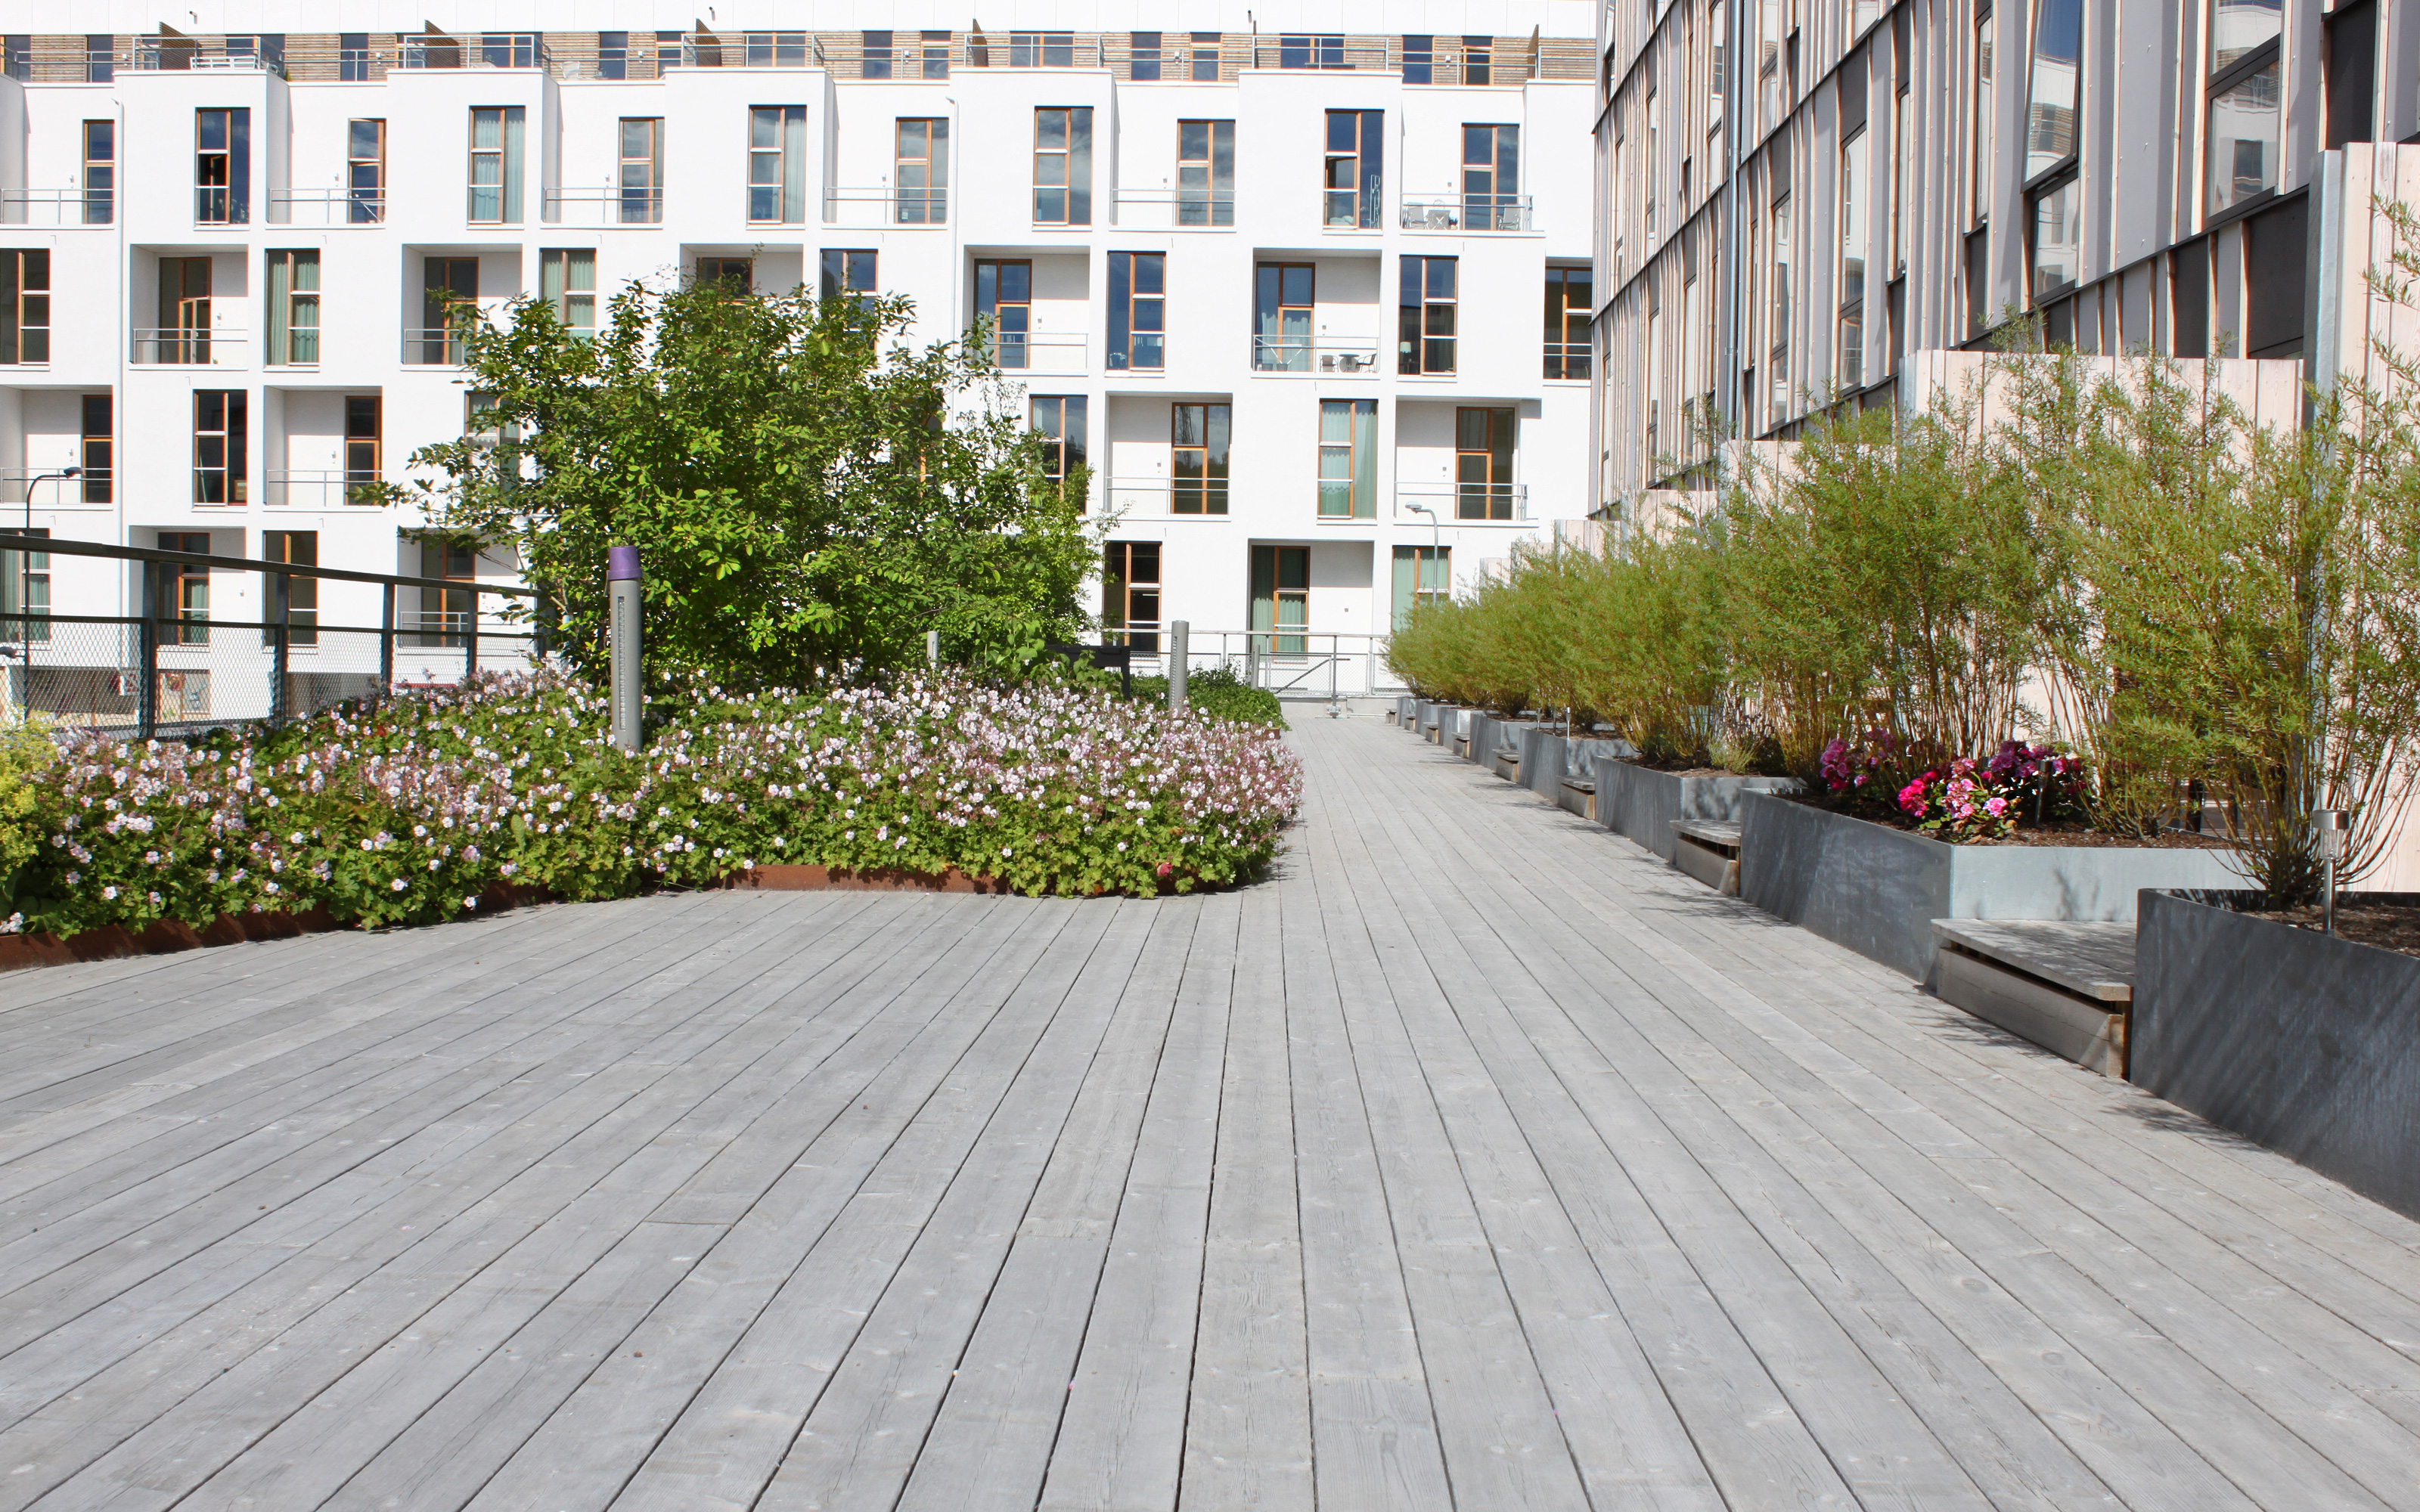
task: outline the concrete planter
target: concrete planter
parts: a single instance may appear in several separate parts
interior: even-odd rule
[[[1421,701],[1408,695],[1397,697],[1395,703],[1394,722],[1400,727],[1407,730],[1416,728]]]
[[[2140,900],[2130,1078],[2158,1095],[2276,1150],[2406,1214],[2420,1218],[2420,959],[2300,930],[2210,903],[2249,901],[2244,893],[2189,896],[2146,891]]]
[[[1747,793],[1795,790],[1795,779],[1784,778],[1731,777],[1682,777],[1600,756],[1594,762],[1600,823],[1669,861],[1675,857],[1674,822],[1684,820],[1728,821],[1739,818],[1742,796]]]
[[[1569,742],[1565,736],[1544,726],[1531,726],[1522,733],[1522,757],[1516,781],[1550,802],[1559,802],[1561,780],[1566,773],[1566,752]]]
[[[2137,892],[2146,887],[2227,888],[2241,882],[2223,850],[2118,847],[1960,846],[1763,794],[1751,794],[1742,805],[1741,894],[1745,902],[1924,982],[1931,980],[1938,947],[1931,921],[1938,918],[2042,919],[2133,921]]]

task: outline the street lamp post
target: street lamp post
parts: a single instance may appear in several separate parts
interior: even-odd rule
[[[61,471],[42,474],[27,480],[23,498],[23,535],[30,541],[34,532],[31,521],[31,497],[37,486],[42,481],[61,481],[80,477],[83,473],[81,467],[70,467]],[[31,547],[22,548],[20,613],[27,656],[30,656],[31,634],[30,601]]]
[[[1433,563],[1441,562],[1441,547],[1439,543],[1439,520],[1436,513],[1432,507],[1404,500],[1403,508],[1425,515],[1431,519],[1433,538],[1431,560]],[[1416,605],[1419,595],[1419,576],[1415,573],[1414,600]],[[1450,593],[1450,581],[1445,585]]]

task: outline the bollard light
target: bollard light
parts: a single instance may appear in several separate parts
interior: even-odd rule
[[[637,547],[618,544],[609,549],[609,636],[612,738],[617,748],[635,753],[641,747],[643,716],[641,564]]]
[[[2312,820],[2318,853],[2324,865],[2323,927],[2326,933],[2334,935],[2334,909],[2338,864],[2344,858],[2349,836],[2349,813],[2341,810],[2319,810],[2313,813]]]

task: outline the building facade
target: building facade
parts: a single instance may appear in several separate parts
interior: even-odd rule
[[[2038,316],[2048,340],[2107,355],[2144,347],[2174,356],[2320,357],[2321,309],[2355,288],[2361,270],[2339,258],[2322,272],[2319,200],[2343,193],[2340,147],[2420,134],[2420,7],[2395,0],[1640,0],[1602,9],[1597,162],[1600,370],[1595,417],[1596,490],[1606,513],[1648,488],[1699,480],[1706,422],[1729,436],[1784,439],[1824,406],[1894,401],[1910,356],[1927,349],[1986,347],[2011,316]]]
[[[546,29],[559,7],[529,8],[521,29],[498,29],[503,8],[332,5],[326,32],[268,31],[292,8],[235,3],[144,16],[145,32],[8,35],[0,116],[0,457],[10,502],[55,535],[442,577],[511,575],[511,560],[425,540],[411,513],[361,501],[364,484],[409,481],[413,448],[480,425],[451,311],[546,298],[574,325],[594,325],[627,281],[713,277],[768,290],[908,293],[921,343],[992,322],[1000,358],[1058,467],[1090,469],[1094,509],[1112,519],[1099,608],[1150,654],[1169,619],[1212,630],[1380,636],[1417,595],[1466,582],[1518,538],[1587,513],[1594,15],[1581,1],[1315,3],[1261,18],[1225,2],[1182,15],[1139,5],[1044,0],[1001,32],[836,2],[659,31],[653,7],[582,7],[583,31]],[[107,563],[54,556],[35,592],[55,605],[121,603],[127,586]],[[184,605],[245,620],[249,576],[194,574]],[[370,612],[330,581],[322,617]]]

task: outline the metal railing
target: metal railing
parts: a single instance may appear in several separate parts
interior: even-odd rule
[[[271,508],[327,509],[380,505],[383,501],[375,491],[386,481],[374,474],[344,470],[269,470],[264,476],[263,504]]]
[[[1111,477],[1105,484],[1103,514],[1125,517],[1224,520],[1230,518],[1231,479],[1180,480],[1163,476],[1146,477]]]
[[[462,579],[426,579],[52,538],[31,541],[12,529],[0,530],[0,708],[39,712],[58,723],[142,739],[245,723],[277,723],[349,699],[377,699],[393,688],[452,684],[487,668],[524,669],[546,661],[551,612],[534,590]],[[132,564],[129,612],[63,612],[49,590],[60,557],[107,558]],[[212,588],[237,574],[254,578],[258,618],[235,619],[211,613]],[[373,594],[319,591],[331,584],[369,584]],[[377,623],[346,623],[345,613],[372,609]],[[527,610],[483,607],[496,598],[528,603]],[[33,594],[35,558],[52,569]],[[296,579],[310,579],[311,591],[297,594]]]
[[[114,224],[114,191],[107,189],[0,189],[0,224],[54,226],[83,225],[105,226]]]
[[[1379,366],[1379,345],[1376,338],[1320,334],[1289,336],[1254,334],[1252,340],[1251,366],[1255,373],[1316,374],[1322,376],[1375,376]]]
[[[1549,343],[1544,344],[1544,378],[1550,380],[1587,380],[1590,376],[1593,349],[1590,343]]]
[[[952,191],[947,186],[902,191],[886,186],[835,187],[823,191],[823,221],[828,224],[858,228],[899,226],[946,227]]]
[[[1250,684],[1289,699],[1337,701],[1401,688],[1385,667],[1386,635],[1327,632],[1291,626],[1236,630],[1211,630],[1188,625],[1186,664],[1189,673],[1211,668],[1227,668]],[[1154,644],[1134,643],[1134,671],[1139,676],[1166,674],[1171,642],[1161,625],[1134,625],[1104,631],[1104,640],[1115,644],[1139,636],[1150,636]]]
[[[603,186],[589,188],[555,189],[541,195],[541,223],[589,228],[608,228],[620,225],[658,226],[664,221],[664,192]]]
[[[1233,229],[1234,223],[1234,197],[1233,193],[1163,188],[1150,189],[1120,189],[1113,194],[1118,224],[1147,227]],[[1129,207],[1160,212],[1131,219],[1125,212]]]
[[[400,362],[406,366],[461,366],[466,358],[469,329],[464,327],[406,329],[402,332]]]
[[[400,44],[396,64],[406,70],[446,69],[545,69],[551,59],[538,33],[493,33],[460,36],[406,38]]]
[[[130,361],[139,365],[240,366],[246,364],[248,332],[240,327],[214,327],[207,329],[137,328],[132,332]]]
[[[32,507],[46,510],[109,509],[112,505],[112,475],[102,469],[75,478],[64,478],[56,469],[0,469],[0,510],[20,509],[25,504],[29,484],[33,487]]]
[[[222,39],[213,43],[197,39],[180,44],[152,39],[139,40],[129,54],[121,54],[116,61],[138,71],[259,71],[285,77],[286,69],[282,56],[264,54],[243,42]]]
[[[1381,36],[1342,34],[1281,34],[1276,37],[1258,37],[1252,45],[1250,68],[1261,69],[1328,71],[1339,70],[1386,71],[1399,67],[1390,45],[1392,39]]]
[[[1527,232],[1534,230],[1531,196],[1522,195],[1487,194],[1405,196],[1401,202],[1399,225],[1404,229],[1464,232]]]
[[[1003,332],[994,330],[978,349],[985,349],[1003,371],[1057,376],[1087,373],[1089,337],[1079,332]]]
[[[333,226],[382,224],[385,219],[386,198],[383,192],[359,191],[339,187],[323,187],[273,191],[268,198],[268,224]]]
[[[1411,506],[1418,505],[1435,512],[1436,519],[1443,524],[1521,523],[1528,521],[1526,484],[1439,481],[1397,483],[1395,515],[1401,518],[1428,517]]]

